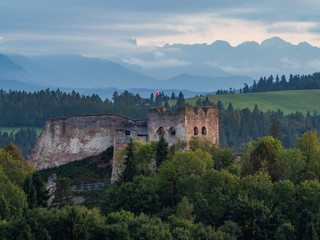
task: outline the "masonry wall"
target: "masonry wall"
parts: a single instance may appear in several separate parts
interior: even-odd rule
[[[90,156],[99,154],[114,144],[114,140],[115,130],[121,128],[128,123],[133,124],[137,121],[120,115],[108,114],[103,115],[93,115],[73,116],[65,118],[49,119],[46,123],[34,147],[28,155],[28,160],[34,164],[36,169],[42,169],[62,165],[73,161],[82,159]]]
[[[148,128],[148,132],[149,142],[155,141],[159,141],[160,137],[160,127],[164,128],[163,129],[163,134],[165,138],[169,145],[173,145],[176,141],[180,139],[184,140],[186,136],[185,123],[184,108],[179,109],[178,111],[174,112],[169,111],[164,108],[158,108],[149,110],[147,122]],[[172,134],[173,129],[175,133]]]
[[[113,184],[114,182],[118,180],[120,175],[122,171],[123,166],[122,157],[117,155],[118,151],[122,149],[132,140],[137,140],[145,142],[148,142],[148,136],[146,135],[142,135],[138,130],[136,125],[135,129],[130,131],[130,134],[126,133],[125,129],[116,129],[114,139],[114,145],[113,143],[114,149],[114,153],[112,165],[111,183]],[[141,123],[141,121],[137,123]],[[144,130],[143,133],[145,132]]]
[[[212,143],[217,144],[219,143],[219,126],[218,109],[211,107],[196,107],[194,108],[184,108],[185,114],[186,136],[185,140],[190,141],[193,136],[197,136],[201,139],[209,139]],[[195,135],[195,127],[198,131],[198,135]],[[203,132],[203,128],[206,130]]]

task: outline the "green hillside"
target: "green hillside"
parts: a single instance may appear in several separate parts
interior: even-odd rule
[[[311,114],[315,111],[320,112],[320,90],[319,89],[315,90],[300,90],[278,91],[269,92],[253,93],[231,94],[213,95],[209,96],[209,100],[216,103],[220,100],[226,109],[230,102],[234,108],[242,109],[248,107],[252,110],[257,103],[259,109],[265,112],[269,110],[277,111],[278,109],[282,110],[286,114],[298,111],[306,114],[309,110]],[[186,99],[186,103],[194,105],[199,98],[189,98],[191,99]],[[205,99],[205,97],[201,97],[201,99]]]

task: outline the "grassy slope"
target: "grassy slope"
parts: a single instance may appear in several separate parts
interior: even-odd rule
[[[265,111],[272,110],[276,111],[280,109],[286,114],[298,111],[304,113],[308,112],[309,110],[312,115],[315,110],[320,114],[320,90],[292,90],[288,91],[279,91],[269,92],[255,93],[237,94],[233,94],[213,95],[209,96],[210,101],[216,103],[220,100],[226,108],[230,102],[234,108],[242,109],[248,107],[252,110],[256,103],[261,111]],[[194,106],[198,98],[191,98],[186,100],[186,102]],[[203,96],[202,99],[206,99]]]
[[[87,183],[101,182],[105,180],[106,175],[110,177],[111,175],[111,160],[113,156],[113,147],[110,147],[98,156],[94,156],[90,157],[80,160],[71,162],[64,165],[57,167],[40,170],[39,173],[43,180],[46,181],[47,178],[54,173],[59,177],[69,178],[71,181],[71,185],[79,184],[82,183],[86,184]],[[103,167],[104,168],[99,168],[99,163],[108,163],[108,165]]]

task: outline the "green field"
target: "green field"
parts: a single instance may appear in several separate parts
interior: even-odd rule
[[[18,131],[22,128],[34,128],[32,127],[0,127],[0,130],[2,133],[7,132],[9,135],[11,132],[16,133]],[[42,130],[42,128],[35,128],[38,136],[39,136]]]
[[[231,102],[234,108],[243,109],[249,107],[252,111],[256,103],[260,109],[265,112],[269,110],[273,111],[282,110],[286,114],[292,113],[297,111],[305,114],[309,111],[312,115],[314,111],[320,112],[320,90],[290,90],[288,91],[278,91],[268,92],[254,93],[232,94],[213,95],[209,96],[209,100],[216,103],[220,100],[226,109]],[[198,98],[189,98],[191,99],[186,99],[186,102],[194,106]],[[200,98],[205,99],[205,96]]]

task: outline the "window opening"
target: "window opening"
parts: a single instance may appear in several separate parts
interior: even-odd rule
[[[207,133],[206,127],[204,125],[202,128],[202,135],[206,135]]]
[[[163,127],[159,127],[158,131],[157,132],[160,136],[163,135],[164,135],[164,128]]]
[[[170,130],[171,135],[174,136],[176,133],[176,131],[174,127],[171,127]]]

